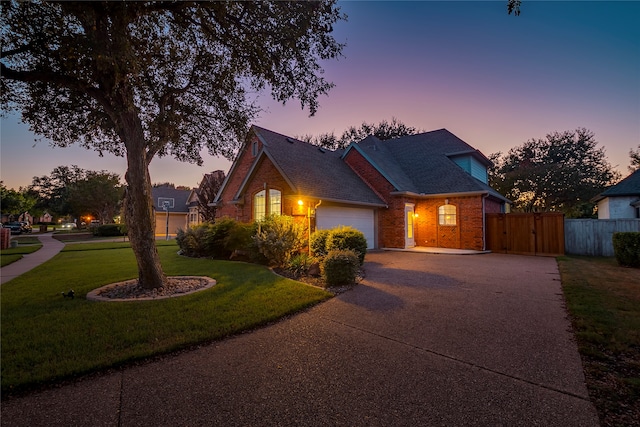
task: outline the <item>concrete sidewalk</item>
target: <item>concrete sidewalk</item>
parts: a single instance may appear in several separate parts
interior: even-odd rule
[[[0,269],[0,284],[3,284],[47,261],[60,252],[64,245],[65,244],[53,238],[53,233],[44,233],[42,234],[35,235],[43,245],[43,247],[37,251],[33,253],[25,255],[19,260]]]
[[[555,259],[491,254],[476,256],[435,255],[397,252],[376,252],[367,255],[366,280],[351,291],[276,324],[193,350],[2,402],[2,426],[14,426],[406,426],[598,426],[597,414],[587,395],[581,363],[564,306]]]

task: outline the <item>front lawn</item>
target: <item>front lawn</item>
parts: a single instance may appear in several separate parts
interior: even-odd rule
[[[25,238],[13,238],[19,242],[18,247],[5,249],[0,251],[0,267],[3,267],[16,261],[22,258],[24,255],[32,253],[40,249],[42,245],[36,237],[28,237],[26,241]],[[35,242],[32,240],[35,239]]]
[[[598,411],[601,424],[605,426],[640,426],[640,269],[619,267],[614,258],[572,257],[558,258],[567,306],[571,316],[584,369],[590,396]]]
[[[154,301],[124,302],[91,302],[84,298],[89,291],[104,285],[136,277],[136,262],[128,243],[75,244],[66,246],[64,250],[50,261],[0,287],[2,332],[1,343],[3,396],[9,393],[123,364],[214,340],[265,324],[329,298],[332,294],[276,275],[265,267],[244,263],[187,258],[177,255],[178,246],[173,242],[159,242],[158,248],[166,275],[191,275],[208,276],[218,280],[213,288],[186,296]],[[60,293],[73,289],[76,296],[75,300],[64,299]]]

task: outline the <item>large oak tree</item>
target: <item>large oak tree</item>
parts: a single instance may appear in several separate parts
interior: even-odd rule
[[[76,143],[94,150],[125,156],[127,160],[125,214],[132,246],[137,260],[140,284],[147,288],[164,286],[165,279],[155,245],[155,224],[149,166],[154,157],[170,155],[179,160],[201,164],[200,151],[206,146],[210,154],[231,157],[256,114],[255,94],[266,88],[280,103],[296,97],[314,115],[319,95],[326,94],[333,85],[322,77],[321,61],[340,57],[343,46],[332,37],[333,24],[344,18],[333,0],[298,2],[89,2],[3,1],[1,5],[1,99],[3,110],[19,109],[23,119],[35,133],[45,136],[61,147]]]
[[[545,138],[531,139],[519,146],[513,148],[506,154],[494,153],[490,157],[495,164],[489,175],[490,185],[513,201],[515,210],[529,212],[559,211],[570,217],[589,217],[593,215],[594,204],[589,200],[620,179],[620,174],[615,171],[607,160],[603,146],[598,148],[594,133],[584,128],[580,128],[573,131],[555,132],[547,134]]]

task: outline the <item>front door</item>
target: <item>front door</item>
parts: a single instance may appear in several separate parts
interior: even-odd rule
[[[410,248],[415,246],[414,227],[414,204],[405,204],[405,247]]]

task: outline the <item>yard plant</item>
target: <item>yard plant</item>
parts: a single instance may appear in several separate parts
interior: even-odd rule
[[[605,426],[640,426],[640,342],[640,270],[620,267],[613,258],[571,257],[559,257],[559,268],[561,273],[563,290],[571,317],[584,369],[590,396],[598,411],[601,424]]]
[[[329,298],[330,293],[276,275],[265,267],[252,264],[180,256],[175,241],[158,241],[158,249],[166,275],[198,275],[213,277],[218,283],[210,289],[181,297],[150,301],[126,302],[92,302],[83,298],[89,291],[108,284],[135,278],[137,273],[136,261],[129,242],[115,242],[67,245],[64,250],[50,261],[2,285],[0,289],[2,330],[1,365],[3,397],[12,393],[107,368],[123,365],[133,361],[220,339],[229,335],[260,326]],[[64,299],[60,293],[75,290],[76,299]]]

